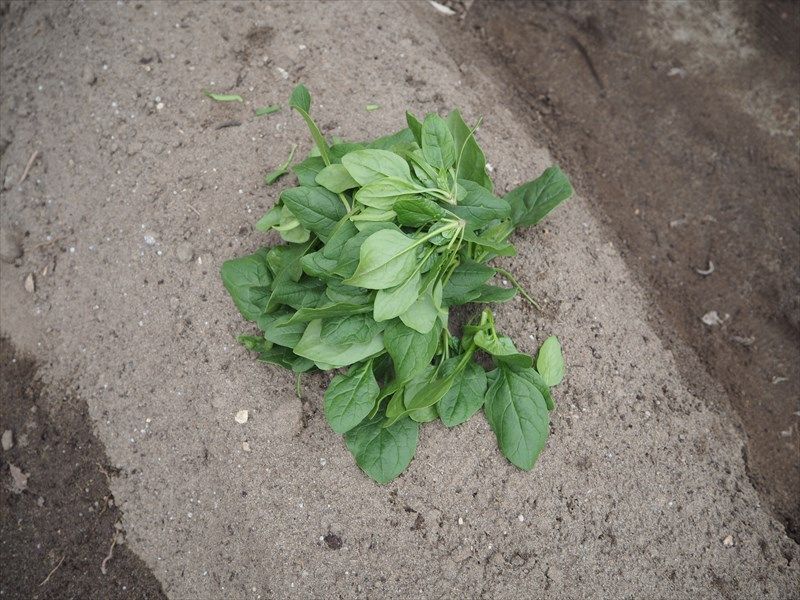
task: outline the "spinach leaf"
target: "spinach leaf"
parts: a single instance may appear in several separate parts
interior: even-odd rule
[[[493,188],[491,179],[486,172],[486,162],[485,157],[469,127],[467,126],[458,110],[453,110],[446,116],[446,123],[453,137],[459,162],[458,166],[457,179],[465,179],[477,183],[491,192]]]
[[[264,332],[264,338],[270,342],[285,347],[292,348],[299,342],[306,327],[306,323],[298,323],[288,324],[293,314],[289,310],[261,315],[257,320],[258,327]]]
[[[297,145],[293,145],[287,160],[275,169],[265,175],[265,183],[268,185],[275,183],[278,179],[287,173],[297,147]]]
[[[305,322],[317,319],[321,319],[344,316],[356,313],[366,313],[371,311],[370,306],[346,303],[335,303],[320,307],[301,307],[294,314],[292,318],[292,322]]]
[[[335,193],[339,193],[360,186],[350,175],[346,168],[341,164],[332,164],[322,169],[316,176],[315,183]]]
[[[399,315],[402,322],[407,326],[423,334],[429,332],[433,327],[439,315],[440,304],[437,304],[433,296],[432,286],[429,287],[419,295],[415,301],[406,311]]]
[[[458,184],[465,192],[464,196],[460,198],[457,206],[452,206],[450,210],[464,220],[474,229],[478,229],[487,225],[495,220],[508,218],[511,212],[511,208],[507,201],[497,197],[480,185],[468,180],[459,180]]]
[[[312,156],[295,165],[291,168],[295,173],[301,186],[316,186],[316,177],[326,165],[320,156]]]
[[[401,225],[413,227],[419,227],[436,221],[443,218],[447,215],[446,211],[435,202],[427,198],[419,196],[405,196],[394,202],[393,209],[397,216],[397,220]]]
[[[281,107],[278,105],[272,104],[274,105],[270,105],[257,108],[254,111],[255,116],[258,117],[267,115],[275,113],[280,111]]]
[[[371,149],[365,149],[352,151],[342,157],[342,164],[353,179],[363,186],[388,177],[394,177],[404,180],[410,180],[410,172],[408,164],[401,156],[387,150]]]
[[[270,302],[278,304],[283,304],[299,310],[308,307],[316,306],[324,292],[325,287],[325,283],[317,279],[311,278],[306,278],[296,282],[290,280],[280,282],[273,286],[273,291]]]
[[[203,93],[208,97],[217,102],[244,102],[243,98],[239,95],[235,94],[223,94],[204,91]]]
[[[367,342],[384,329],[385,325],[377,322],[368,314],[358,313],[323,319],[321,337],[331,344],[337,345]]]
[[[437,405],[437,411],[443,423],[448,427],[454,427],[468,420],[482,407],[487,386],[486,374],[482,366],[470,360],[466,365],[462,373],[454,378],[452,387],[442,396]],[[440,372],[443,377],[451,375],[463,357],[457,356],[450,359],[443,364]]]
[[[249,321],[254,321],[266,310],[271,291],[272,278],[266,260],[268,249],[262,249],[251,255],[225,261],[221,269],[221,276],[223,283],[243,317]]]
[[[425,334],[420,333],[408,327],[399,320],[391,320],[383,333],[385,346],[393,362],[396,379],[402,382],[410,381],[427,366],[429,365],[437,349],[441,327],[434,326],[431,331]]]
[[[318,319],[309,323],[301,339],[294,348],[294,353],[309,359],[318,364],[322,363],[335,368],[347,366],[365,359],[381,352],[384,348],[383,336],[379,334],[368,342],[342,345],[331,344],[321,338],[322,321]]]
[[[443,291],[443,303],[447,306],[466,304],[479,296],[481,286],[487,281],[494,276],[495,272],[492,268],[477,262],[469,260],[465,260],[455,268]]]
[[[495,303],[508,301],[514,298],[519,290],[516,287],[506,288],[486,284],[481,286],[478,290],[479,294],[471,301],[478,303]]]
[[[536,369],[541,376],[546,385],[550,387],[558,385],[562,381],[564,373],[564,365],[563,358],[559,341],[557,337],[553,336],[547,338],[540,348],[537,356]]]
[[[521,185],[508,193],[504,198],[512,207],[512,220],[515,226],[528,226],[535,225],[557,206],[572,195],[573,191],[571,184],[563,172],[556,166],[550,166],[536,179]]]
[[[403,179],[395,177],[384,177],[363,186],[355,193],[354,198],[360,203],[366,206],[384,210],[389,210],[393,209],[395,203],[399,200],[405,198],[418,192],[420,188],[408,179]]]
[[[487,418],[496,435],[501,451],[512,464],[526,471],[531,469],[545,444],[549,433],[549,413],[544,399],[535,385],[529,380],[507,366],[501,365],[495,380],[486,393],[485,411]]]
[[[341,218],[346,215],[346,209],[335,194],[320,186],[301,186],[284,190],[281,194],[281,200],[291,211],[305,228],[317,234],[323,241],[327,240],[334,231]]]
[[[411,276],[398,286],[390,288],[379,290],[376,295],[374,305],[373,316],[376,321],[385,321],[399,316],[404,313],[412,306],[419,296],[421,279],[419,271],[415,271]]]
[[[453,136],[444,120],[438,115],[430,112],[424,119],[421,130],[421,146],[423,155],[426,161],[435,168],[442,170],[454,166],[456,159],[456,150]]]
[[[400,284],[414,273],[417,263],[415,250],[419,244],[398,231],[387,229],[372,234],[361,244],[359,263],[353,275],[343,283],[355,286],[371,289],[384,289],[393,287]]]
[[[410,112],[406,111],[406,119],[408,127],[412,134],[417,144],[421,147],[421,137],[422,123]]]
[[[324,409],[325,415],[333,430],[337,433],[342,434],[347,432],[364,420],[373,407],[380,391],[379,387],[373,373],[371,360],[358,368],[351,368],[347,374],[334,377],[324,395]]]
[[[532,359],[529,355],[521,353],[517,350],[512,340],[505,336],[499,336],[495,337],[489,334],[485,331],[478,331],[473,338],[474,343],[479,347],[483,349],[494,357],[498,363],[507,364],[517,368],[527,368],[532,366]]]
[[[367,475],[380,484],[387,484],[404,471],[414,456],[419,439],[419,425],[410,419],[404,418],[387,428],[382,427],[382,415],[359,425],[345,434],[346,445],[355,458],[357,464]]]

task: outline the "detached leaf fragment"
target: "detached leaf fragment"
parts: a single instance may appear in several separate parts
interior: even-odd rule
[[[254,225],[259,232],[276,231],[284,243],[224,262],[221,271],[222,282],[253,331],[237,338],[260,361],[299,373],[338,370],[324,393],[324,414],[333,431],[344,436],[345,444],[364,473],[378,483],[387,484],[408,468],[416,451],[421,424],[440,419],[446,427],[458,427],[482,409],[497,438],[499,450],[514,466],[531,469],[545,446],[549,430],[549,413],[556,408],[550,388],[564,379],[564,360],[558,339],[549,337],[533,357],[497,329],[491,309],[474,307],[513,300],[518,293],[537,306],[510,271],[489,263],[496,257],[513,257],[517,251],[510,241],[516,227],[537,223],[572,193],[567,177],[555,166],[500,198],[495,192],[475,133],[481,120],[470,126],[456,109],[443,117],[431,112],[420,119],[407,112],[403,129],[364,142],[325,137],[311,115],[312,101],[308,90],[300,84],[293,91],[288,104],[307,124],[313,143],[309,154],[291,167],[298,184],[283,190],[277,201]],[[449,329],[451,309],[473,303],[472,316],[460,332]],[[264,177],[270,185],[289,172],[297,145],[284,163]],[[242,101],[237,95],[213,95],[216,101]],[[278,105],[255,109],[257,116],[277,111]]]
[[[226,94],[216,93],[204,90],[204,94],[208,97],[217,102],[244,102],[243,98],[237,94]]]

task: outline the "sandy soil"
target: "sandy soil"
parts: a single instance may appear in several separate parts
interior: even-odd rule
[[[800,5],[795,2],[744,2],[717,3],[475,2],[457,19],[439,21],[449,39],[456,40],[456,60],[486,68],[505,85],[534,139],[543,141],[574,174],[578,187],[596,199],[597,214],[617,241],[627,265],[652,295],[651,322],[663,340],[683,339],[726,392],[748,437],[748,466],[753,482],[796,540],[800,541],[800,201],[800,136]],[[691,361],[678,360],[684,377],[694,386],[700,385]],[[716,311],[722,322],[709,327],[700,320],[709,311]]]
[[[557,316],[547,320],[516,300],[498,310],[498,320],[528,351],[552,331],[562,337],[570,372],[560,391],[549,444],[533,473],[520,473],[501,459],[486,422],[479,418],[451,432],[435,425],[424,429],[417,458],[405,475],[384,489],[364,478],[319,411],[324,378],[307,378],[299,403],[289,374],[254,362],[232,339],[244,326],[217,279],[220,262],[268,242],[250,226],[274,200],[277,191],[261,184],[262,173],[283,161],[292,142],[309,147],[303,125],[287,111],[256,120],[252,107],[285,100],[295,82],[304,81],[315,95],[314,111],[326,134],[360,138],[399,127],[405,107],[421,112],[459,105],[470,118],[487,115],[480,136],[503,190],[536,175],[553,160],[510,106],[507,91],[479,68],[458,69],[431,24],[441,18],[428,4],[64,4],[2,4],[2,174],[11,175],[0,199],[4,227],[17,233],[24,255],[0,269],[2,333],[41,364],[39,378],[47,390],[75,382],[114,469],[110,488],[122,511],[126,544],[147,564],[169,598],[416,597],[518,598],[546,592],[554,597],[789,598],[800,582],[800,550],[761,503],[743,464],[744,438],[734,424],[722,391],[696,364],[703,387],[688,387],[674,358],[683,348],[679,342],[662,342],[647,319],[652,307],[589,206],[592,199],[577,197],[542,227],[516,237],[520,255],[506,262]],[[200,94],[202,88],[242,93],[246,105],[216,105]],[[17,183],[33,151],[39,151],[24,182]],[[232,417],[246,407],[251,419],[241,426]],[[362,108],[373,101],[383,109],[368,113]],[[242,125],[217,129],[231,119]],[[32,272],[34,291],[24,289]]]

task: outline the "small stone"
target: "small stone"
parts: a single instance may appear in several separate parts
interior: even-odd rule
[[[192,247],[189,243],[184,242],[178,245],[176,249],[176,254],[179,261],[183,263],[187,263],[191,261],[194,255],[194,251]]]
[[[11,449],[14,443],[13,440],[13,434],[12,430],[8,429],[3,432],[1,442],[3,451],[7,451]]]
[[[723,321],[720,317],[717,311],[709,311],[701,317],[701,321],[708,326],[717,326],[723,323]]]
[[[518,521],[520,522],[524,522],[525,518],[524,515],[520,514],[519,516],[518,514]]]
[[[24,285],[25,290],[29,293],[34,293],[35,289],[35,283],[33,274],[29,273],[25,280]]]
[[[89,65],[85,65],[82,70],[81,78],[84,83],[88,85],[93,85],[96,81],[96,76],[94,72]]]
[[[723,545],[726,547],[730,547],[734,546],[734,539],[732,535],[729,535],[723,539]]]
[[[236,413],[235,417],[235,421],[240,424],[244,424],[248,422],[249,416],[249,410],[241,410]]]
[[[144,241],[146,245],[151,246],[155,245],[156,243],[156,238],[154,234],[149,232],[144,235]]]
[[[37,500],[37,504],[39,507],[43,507],[45,503],[45,499],[44,498],[40,496]]]
[[[248,452],[252,451],[251,450],[249,443],[250,442],[245,441],[243,442],[242,443],[242,447],[243,451]]]
[[[12,480],[10,488],[13,493],[19,494],[27,489],[27,482],[30,474],[23,473],[21,469],[14,465],[9,463],[9,469]]]
[[[13,263],[16,259],[21,258],[23,254],[23,250],[15,233],[10,229],[6,227],[2,227],[0,230],[0,259],[5,262],[9,263]]]

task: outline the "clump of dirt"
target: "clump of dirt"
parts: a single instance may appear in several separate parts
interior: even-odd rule
[[[728,395],[748,437],[748,458],[750,478],[796,540],[800,540],[800,425],[797,400],[800,396],[800,169],[797,152],[800,129],[800,71],[800,7],[796,2],[654,3],[596,2],[477,2],[459,5],[461,30],[450,37],[461,65],[478,64],[503,80],[510,92],[508,101],[528,122],[533,136],[546,142],[583,193],[595,200],[599,216],[617,236],[625,260],[655,300],[651,321],[667,345],[678,336],[687,342]],[[693,358],[678,357],[687,381],[699,387]]]
[[[0,597],[9,599],[84,598],[127,599],[166,599],[159,583],[143,562],[126,547],[120,514],[106,479],[115,470],[108,465],[102,445],[93,435],[85,403],[69,388],[57,393],[45,388],[36,378],[37,364],[17,355],[9,340],[0,337],[0,427],[3,433],[3,450],[0,465],[0,558],[3,576],[0,580]]]

